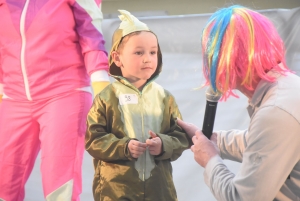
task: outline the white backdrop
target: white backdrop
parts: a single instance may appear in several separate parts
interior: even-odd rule
[[[183,116],[183,120],[196,124],[201,128],[203,120],[205,108],[205,89],[194,90],[203,84],[201,50],[200,42],[202,30],[210,14],[202,15],[165,16],[157,17],[139,18],[144,22],[157,34],[163,56],[163,70],[159,77],[156,81],[171,92],[175,97]],[[179,201],[211,201],[215,200],[203,180],[203,169],[195,162],[191,151],[187,149],[177,161],[173,162],[173,175]],[[295,9],[287,10],[279,9],[258,11],[269,17],[274,23],[285,42],[287,50],[287,64],[300,76],[300,7]],[[231,98],[226,102],[219,103],[215,122],[215,129],[229,129],[233,128],[242,129],[246,129],[249,122],[249,118],[246,110],[247,104],[247,99],[241,95],[239,99]],[[40,171],[39,172],[40,158],[38,157],[32,173],[26,185],[26,194],[25,201],[40,201],[44,200],[43,196]],[[83,191],[81,197],[81,201],[92,201],[92,181],[94,172],[92,162],[92,158],[85,151],[83,166]],[[103,21],[103,32],[107,42],[106,47],[110,51],[111,43],[111,38],[114,31],[120,23],[119,19],[111,19]],[[230,170],[234,173],[238,171],[240,164],[229,161],[225,161]]]

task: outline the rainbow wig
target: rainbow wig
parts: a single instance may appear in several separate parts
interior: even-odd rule
[[[237,82],[249,90],[253,90],[253,84],[261,79],[272,82],[276,79],[266,73],[272,69],[284,75],[288,70],[285,64],[285,50],[283,42],[272,23],[264,16],[250,9],[240,6],[230,6],[232,7],[222,9],[213,14],[209,20],[203,31],[202,40],[203,64],[203,69],[206,80],[206,84],[211,86],[215,92],[220,92],[225,100],[231,95],[238,97],[233,92],[236,87]],[[278,66],[281,62],[283,67]]]

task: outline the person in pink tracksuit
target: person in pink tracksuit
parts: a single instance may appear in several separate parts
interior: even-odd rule
[[[86,127],[86,116],[92,102],[92,94],[90,83],[92,83],[94,94],[99,92],[109,83],[107,54],[104,45],[104,40],[101,30],[102,16],[100,0],[0,0],[0,102],[0,149],[0,201],[21,201],[25,198],[24,186],[31,172],[38,154],[41,149],[41,170],[44,194],[47,201],[55,201],[59,200],[70,201],[78,200],[81,192],[81,170],[84,147],[84,138]]]

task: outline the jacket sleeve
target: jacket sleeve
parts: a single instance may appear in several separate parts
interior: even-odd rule
[[[217,143],[220,150],[221,157],[224,159],[232,160],[233,161],[242,162],[242,159],[244,151],[247,145],[248,130],[231,130],[227,131],[217,131],[218,136]]]
[[[176,119],[178,118],[182,119],[180,112],[173,96],[170,95],[170,98],[166,99],[167,102],[165,103],[166,107],[165,114],[163,115],[171,117],[168,120],[169,128],[167,132],[165,133],[158,133],[157,135],[161,138],[163,146],[162,149],[162,153],[158,156],[154,158],[157,160],[167,160],[174,161],[178,159],[181,155],[183,151],[189,148],[189,146],[190,142],[188,137],[184,132],[178,125]]]
[[[85,139],[85,147],[88,153],[96,159],[108,162],[112,161],[123,160],[131,160],[133,159],[127,149],[127,145],[130,139],[130,138],[125,136],[121,138],[118,137],[112,133],[107,132],[106,110],[106,106],[101,99],[99,95],[97,95],[94,100],[94,102],[88,114],[87,119],[87,129]]]
[[[230,172],[219,156],[212,158],[205,167],[204,178],[206,183],[217,200],[229,201],[246,200],[255,200],[260,201],[269,200],[273,200],[286,180],[295,165],[298,161],[300,156],[299,151],[300,138],[299,137],[300,129],[299,124],[295,118],[283,110],[273,106],[269,106],[259,110],[252,119],[248,132],[247,145],[243,153],[242,162],[240,169],[236,175]]]
[[[3,84],[3,75],[1,61],[0,64],[0,84]],[[1,53],[0,55],[0,62],[1,60]]]
[[[76,0],[73,6],[73,11],[76,24],[76,30],[79,36],[79,41],[81,46],[87,72],[90,76],[93,72],[101,70],[108,70],[108,62],[107,53],[105,49],[105,41],[102,32],[102,27],[103,15],[101,9],[101,1],[97,0]]]
[[[2,101],[3,91],[3,76],[1,62],[0,63],[0,103]],[[0,62],[1,60],[1,53],[0,55]]]

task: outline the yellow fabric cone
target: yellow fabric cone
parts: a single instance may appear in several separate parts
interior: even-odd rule
[[[94,97],[99,93],[107,86],[111,83],[108,81],[98,81],[96,82],[92,82],[92,85]]]

